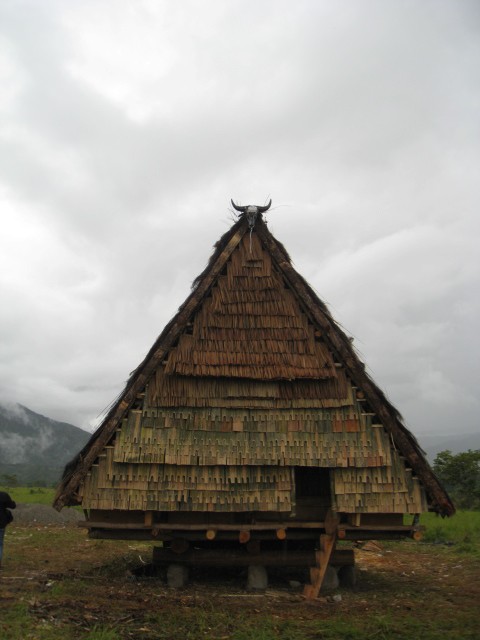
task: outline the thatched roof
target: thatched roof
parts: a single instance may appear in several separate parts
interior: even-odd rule
[[[352,385],[360,389],[369,408],[378,418],[397,449],[419,479],[428,497],[431,507],[443,515],[450,515],[455,511],[451,501],[431,469],[416,439],[404,425],[400,415],[366,372],[348,337],[333,319],[328,309],[304,279],[296,272],[284,247],[270,233],[261,215],[257,217],[253,234],[249,238],[250,229],[245,215],[241,215],[239,219],[217,243],[208,265],[195,281],[191,293],[172,320],[166,326],[142,362],[131,375],[124,390],[111,408],[100,426],[83,449],[67,466],[53,505],[58,509],[68,504],[75,504],[77,491],[96,459],[113,438],[116,430],[160,366],[165,365],[164,373],[185,376],[209,376],[220,380],[235,376],[246,379],[287,381],[304,378],[307,385],[314,381],[331,379],[336,385],[334,368],[341,366]],[[311,349],[305,348],[301,357],[297,356],[302,347],[300,338],[295,342],[295,326],[287,325],[278,331],[289,331],[296,348],[281,354],[268,349],[268,337],[259,336],[263,341],[262,358],[254,347],[245,348],[250,335],[241,327],[235,327],[236,341],[228,344],[229,359],[212,347],[206,354],[197,347],[193,358],[187,329],[208,298],[213,286],[218,287],[230,258],[245,237],[268,257],[288,289],[287,304],[290,296],[316,330],[321,333],[321,341]],[[228,325],[229,315],[222,309],[217,309],[222,322],[212,328],[203,343],[211,346],[220,338],[223,328]],[[273,302],[266,299],[261,303],[245,294],[233,300],[226,295],[225,304],[234,306],[238,313],[242,306],[266,304],[271,310]],[[174,361],[167,359],[173,348],[177,351]],[[250,267],[255,268],[254,255]]]

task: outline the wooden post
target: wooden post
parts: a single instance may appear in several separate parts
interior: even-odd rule
[[[241,544],[245,544],[249,542],[251,537],[250,531],[244,530],[243,530],[239,532],[239,541]]]
[[[146,511],[145,514],[144,518],[144,522],[145,526],[150,526],[150,528],[153,524],[153,511]]]
[[[337,536],[337,531],[339,520],[338,516],[330,510],[327,513],[325,521],[325,534],[321,534],[320,539],[320,547],[316,554],[316,566],[310,569],[310,574],[311,584],[305,585],[303,594],[306,599],[314,599],[318,597],[325,576],[326,570],[335,548]]]

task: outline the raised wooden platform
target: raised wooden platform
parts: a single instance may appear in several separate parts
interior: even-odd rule
[[[318,539],[319,535],[325,533],[325,522],[268,522],[252,524],[245,524],[197,523],[193,524],[181,523],[154,523],[150,524],[110,522],[84,521],[78,523],[80,527],[88,528],[92,537],[120,539],[152,539],[168,541],[177,537],[182,537],[192,540],[235,539],[240,537],[243,532],[262,539]],[[416,536],[420,528],[414,525],[372,525],[368,524],[356,526],[347,524],[340,524],[337,529],[338,540],[393,539]]]
[[[153,565],[183,564],[194,566],[240,566],[261,565],[267,567],[275,566],[294,567],[302,566],[307,567],[316,563],[315,552],[300,551],[290,552],[274,551],[268,550],[257,553],[248,553],[246,549],[241,548],[235,549],[189,549],[183,553],[176,553],[169,548],[153,547]],[[354,549],[335,550],[329,563],[335,566],[354,566]]]

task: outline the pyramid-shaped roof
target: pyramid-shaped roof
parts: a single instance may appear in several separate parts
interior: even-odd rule
[[[235,459],[221,438],[216,440],[217,451],[206,450],[205,432],[244,429],[238,409],[255,406],[274,414],[296,407],[336,407],[352,388],[368,412],[384,427],[383,458],[375,460],[352,448],[348,454],[338,438],[336,452],[330,447],[329,465],[341,467],[381,466],[389,456],[387,449],[391,444],[419,480],[432,508],[445,515],[453,514],[454,507],[429,465],[415,438],[404,425],[398,412],[367,374],[349,339],[333,319],[326,306],[293,267],[285,248],[272,236],[260,212],[254,220],[245,212],[219,241],[206,268],[195,281],[192,292],[160,335],[142,362],[131,375],[126,387],[86,446],[67,467],[55,500],[56,509],[79,502],[77,492],[101,453],[112,444],[121,425],[146,391],[164,408],[190,405],[195,408],[195,420],[202,421],[203,436],[199,430],[195,440],[197,464],[275,464],[274,448]],[[161,461],[152,449],[148,462],[194,464],[188,454],[193,442],[185,440],[184,449],[170,452],[165,438]],[[124,438],[123,461],[144,462],[130,440]],[[297,453],[283,449],[282,465],[311,464]],[[226,419],[216,413],[214,397],[223,397],[222,407],[231,407],[230,425],[219,424]],[[259,415],[249,418],[258,421],[257,428],[268,432],[280,413],[270,423]],[[291,414],[286,430],[302,431],[302,423]],[[345,431],[357,431],[353,420],[346,418],[342,427]],[[170,412],[163,420],[176,422],[175,413]],[[316,435],[311,446],[321,448],[321,442]],[[313,456],[320,466],[322,458]],[[178,428],[177,441],[183,432]]]

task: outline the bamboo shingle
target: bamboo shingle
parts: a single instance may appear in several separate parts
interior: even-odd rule
[[[320,379],[337,378],[337,373],[330,353],[321,342],[315,340],[313,328],[299,306],[291,292],[285,289],[280,275],[271,268],[271,260],[266,252],[261,251],[254,262],[264,265],[256,270],[254,275],[244,273],[249,270],[249,244],[246,238],[239,245],[239,250],[228,264],[226,277],[220,279],[194,319],[192,333],[182,335],[177,347],[170,351],[165,370],[166,375],[178,374],[192,376],[235,377],[266,380],[283,379]],[[219,340],[218,330],[224,330]]]
[[[81,496],[84,508],[193,512],[293,511],[295,507],[295,468],[319,468],[330,471],[331,505],[349,513],[417,513],[427,508],[424,486],[428,486],[430,501],[433,495],[440,510],[451,511],[449,499],[438,484],[411,435],[401,423],[399,415],[365,373],[348,340],[310,288],[293,269],[284,248],[273,239],[260,218],[251,234],[242,221],[229,233],[192,293],[127,384],[127,388],[86,450],[77,461],[77,470],[64,482]],[[400,457],[400,450],[423,480],[421,484]]]

